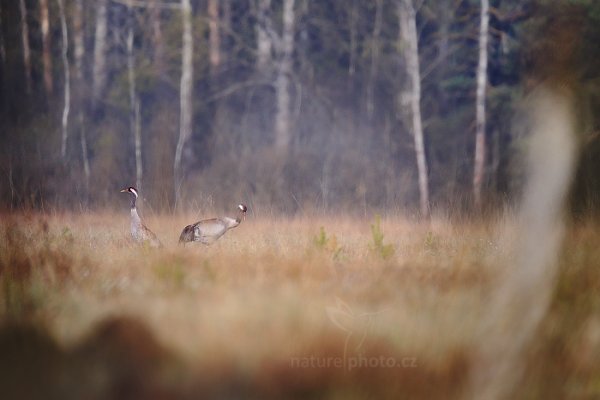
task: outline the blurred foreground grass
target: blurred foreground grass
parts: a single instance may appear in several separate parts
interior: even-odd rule
[[[503,265],[511,262],[511,218],[501,217],[483,222],[452,222],[439,217],[426,224],[398,218],[250,218],[213,245],[176,245],[180,228],[196,218],[189,216],[159,216],[146,221],[166,245],[157,251],[130,243],[128,215],[3,215],[0,224],[0,393],[1,398],[297,398],[464,398],[472,365],[473,343],[478,337],[489,294]],[[560,272],[549,312],[523,358],[526,372],[513,398],[594,398],[600,395],[600,225],[590,223],[570,226],[560,257]]]

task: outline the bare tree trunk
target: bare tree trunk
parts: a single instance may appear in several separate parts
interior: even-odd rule
[[[416,12],[413,5],[412,0],[401,0],[398,4],[399,13],[400,33],[404,47],[407,73],[411,84],[410,99],[410,105],[412,121],[412,134],[413,134],[418,173],[420,198],[420,208],[422,216],[428,217],[429,213],[428,166],[427,165],[424,143],[420,103],[421,94],[418,45],[418,39],[416,25]]]
[[[270,20],[269,11],[271,4],[271,0],[258,0],[258,14],[256,27],[257,43],[257,56],[256,67],[258,71],[263,72],[270,68],[272,59],[271,53],[273,44],[272,39],[269,33]]]
[[[136,90],[135,62],[133,48],[134,41],[133,20],[131,16],[134,10],[129,6],[130,19],[128,23],[127,40],[127,62],[130,105],[130,127],[132,136],[134,140],[134,147],[136,171],[136,187],[141,191],[143,174],[141,151],[141,133],[139,111],[139,101]]]
[[[283,7],[283,30],[281,39],[280,60],[278,73],[276,82],[277,104],[277,111],[275,123],[275,144],[277,149],[284,153],[288,151],[291,137],[291,123],[290,118],[291,114],[290,107],[290,88],[289,81],[292,70],[292,57],[294,46],[294,0],[284,0]]]
[[[219,0],[208,0],[209,31],[209,62],[211,70],[213,74],[218,70],[221,62],[221,52],[220,45],[221,47],[219,11]]]
[[[182,182],[181,163],[183,148],[185,143],[191,134],[192,126],[192,100],[193,66],[192,59],[193,49],[192,26],[192,12],[190,0],[181,0],[181,8],[183,28],[182,33],[182,72],[180,84],[180,128],[174,161],[174,178],[175,206],[178,207],[180,192],[180,186]]]
[[[105,86],[107,77],[106,68],[106,49],[107,27],[107,0],[96,0],[96,19],[94,45],[94,58],[92,70],[92,104],[94,108],[98,100],[101,96]]]
[[[157,6],[159,0],[153,0],[151,12],[152,35],[152,39],[154,51],[153,57],[154,59],[154,68],[157,76],[162,77],[165,71],[164,62],[164,47],[162,30],[161,23],[161,9]]]
[[[350,13],[349,31],[350,30],[349,68],[348,73],[350,77],[353,77],[356,69],[356,60],[357,38],[357,29],[358,11],[357,0],[353,0]]]
[[[75,72],[77,84],[76,97],[76,107],[78,118],[81,142],[82,158],[84,169],[85,179],[86,197],[88,193],[90,176],[86,134],[85,127],[85,82],[83,74],[83,60],[85,51],[84,42],[83,17],[83,0],[76,0],[75,4],[74,23],[74,44],[75,66]]]
[[[42,58],[44,70],[43,74],[45,90],[48,96],[52,95],[53,91],[52,66],[52,62],[50,45],[49,24],[49,19],[48,0],[40,0],[40,18],[42,38]]]
[[[437,6],[434,12],[438,15],[438,37],[436,41],[437,56],[433,62],[438,72],[436,79],[445,79],[447,74],[448,64],[446,61],[450,54],[451,32],[451,26],[455,19],[456,9],[459,4],[453,0],[442,0]],[[441,99],[444,104],[446,99]],[[444,94],[441,95],[445,97]]]
[[[489,25],[489,0],[481,0],[481,16],[479,38],[479,59],[476,79],[477,83],[476,96],[476,137],[473,185],[475,204],[477,208],[481,208],[481,196],[482,186],[485,169],[485,156],[486,152],[485,133],[486,116],[485,113],[485,103],[487,79],[487,72],[488,54],[487,50]]]
[[[78,87],[77,92],[78,97],[77,101],[81,100],[83,96],[83,91],[81,86],[83,85],[83,59],[85,50],[84,45],[83,18],[83,0],[75,0],[75,9],[73,21],[74,54],[75,62],[75,73]]]
[[[63,0],[57,0],[60,15],[62,38],[62,59],[64,71],[64,106],[62,116],[62,130],[61,153],[62,160],[66,162],[67,152],[68,128],[68,123],[70,108],[70,76],[68,56],[68,33],[65,13]]]
[[[23,60],[25,72],[25,76],[26,90],[29,95],[32,89],[31,62],[31,55],[29,43],[29,36],[27,18],[27,11],[25,3],[25,0],[19,0],[19,5],[21,16],[21,29],[23,52]]]
[[[375,109],[374,100],[374,90],[375,82],[379,61],[380,46],[379,42],[382,23],[382,16],[383,0],[376,0],[376,9],[374,25],[371,41],[371,60],[369,74],[369,79],[367,85],[367,105],[367,114],[368,118],[372,118]]]

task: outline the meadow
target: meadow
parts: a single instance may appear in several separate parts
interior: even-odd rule
[[[129,215],[125,213],[60,214],[14,213],[0,216],[0,386],[7,398],[345,398],[468,398],[472,372],[477,366],[474,343],[486,342],[481,321],[489,317],[488,298],[505,266],[512,262],[514,241],[518,236],[510,213],[479,220],[464,220],[435,215],[427,223],[401,215],[279,217],[254,214],[211,246],[192,244],[178,246],[177,240],[181,227],[199,218],[196,214],[148,215],[145,222],[162,239],[165,248],[153,249],[136,245],[129,240]],[[558,257],[559,273],[551,293],[550,308],[520,358],[524,372],[512,392],[511,398],[592,398],[600,394],[600,225],[596,222],[570,222]],[[508,336],[519,327],[506,327]]]

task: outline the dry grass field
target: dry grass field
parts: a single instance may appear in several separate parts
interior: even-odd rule
[[[491,218],[483,222],[458,222],[437,216],[426,224],[398,216],[381,218],[319,217],[282,218],[252,215],[213,245],[177,245],[179,230],[198,216],[148,216],[146,222],[166,245],[161,249],[142,248],[130,242],[128,214],[2,214],[0,225],[0,377],[4,398],[322,398],[334,399],[371,398],[468,398],[470,378],[475,367],[474,343],[482,341],[481,321],[487,317],[489,295],[504,267],[511,263],[514,234],[510,217]],[[570,225],[559,256],[559,272],[548,311],[521,359],[524,372],[511,398],[598,398],[600,388],[600,227],[593,223]]]

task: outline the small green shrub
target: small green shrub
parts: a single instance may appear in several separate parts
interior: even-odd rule
[[[313,237],[313,243],[317,249],[328,252],[332,254],[333,259],[339,259],[341,255],[343,250],[343,246],[338,245],[338,241],[336,235],[327,236],[325,229],[321,226],[318,234]]]
[[[395,253],[395,247],[391,244],[384,244],[384,235],[380,226],[381,222],[381,218],[378,214],[375,217],[375,222],[371,226],[371,230],[373,242],[370,244],[369,249],[374,253],[381,257],[382,259],[386,260],[392,257]]]
[[[440,241],[439,237],[429,230],[424,240],[424,247],[427,252],[435,253],[439,250],[440,246]]]
[[[313,244],[319,249],[325,249],[329,240],[329,239],[323,226],[321,226],[320,229],[319,234],[313,237]]]

